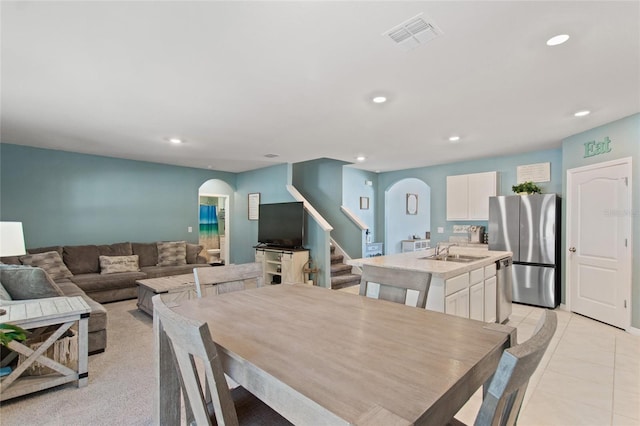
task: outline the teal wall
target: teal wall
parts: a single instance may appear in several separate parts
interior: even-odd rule
[[[375,218],[376,192],[378,177],[376,173],[345,166],[343,168],[343,180],[342,187],[343,191],[342,198],[342,205],[348,208],[364,223],[369,227],[372,242],[383,239],[383,233],[375,229],[376,222]],[[360,197],[369,197],[369,209],[360,209]],[[366,185],[365,181],[370,181],[372,185]]]
[[[430,225],[432,246],[440,241],[448,241],[449,237],[453,235],[452,230],[454,224],[470,224],[487,225],[487,221],[446,221],[446,176],[493,171],[498,171],[498,195],[512,195],[511,186],[516,184],[517,166],[522,165],[547,162],[551,162],[551,181],[539,184],[545,193],[561,193],[563,180],[562,157],[561,149],[537,151],[522,154],[474,160],[435,166],[382,173],[378,179],[378,200],[384,199],[384,191],[389,189],[394,183],[406,178],[418,178],[431,187],[431,221]],[[385,223],[384,206],[382,202],[376,206],[377,212],[377,229],[384,229]],[[437,227],[444,227],[444,234],[437,233]],[[389,245],[397,242],[388,242]]]
[[[34,247],[51,245],[94,244],[133,241],[148,242],[162,240],[175,240],[198,241],[198,188],[208,179],[220,179],[235,187],[236,175],[229,173],[58,151],[1,143],[0,148],[0,219],[4,221],[23,221],[26,247]],[[189,225],[193,230],[192,234],[187,232]]]
[[[566,171],[570,169],[627,157],[632,157],[632,182],[631,180],[633,206],[632,207],[633,231],[632,241],[637,253],[640,242],[640,117],[639,113],[564,139],[562,144],[563,162],[563,176],[566,176]],[[640,328],[640,262],[635,261],[632,267],[632,318],[631,323],[633,327]],[[585,151],[584,143],[592,141],[601,141],[607,136],[611,141],[611,151],[600,155],[584,158]],[[563,232],[562,253],[564,259],[566,252],[566,240]],[[565,286],[563,285],[562,301],[566,303],[566,295]],[[563,220],[565,219],[566,205],[563,203]],[[562,193],[566,195],[566,185],[563,184]],[[633,259],[638,259],[638,255],[636,254]]]
[[[431,188],[420,179],[412,178],[405,178],[393,184],[393,186],[387,189],[384,200],[386,221],[384,254],[390,254],[401,253],[401,241],[406,240],[415,235],[421,238],[425,238],[425,233],[430,230],[431,200]],[[417,194],[418,199],[417,214],[413,215],[407,215],[406,194]]]
[[[296,201],[286,188],[286,184],[292,184],[293,166],[289,164],[282,164],[239,174],[237,178],[237,190],[235,195],[234,212],[232,218],[231,233],[234,245],[231,251],[237,263],[254,262],[254,252],[252,247],[257,245],[258,221],[248,221],[248,193],[260,193],[260,202],[264,204]],[[318,267],[322,270],[316,276],[316,284],[326,286],[329,281],[329,250],[328,241],[320,227],[308,213],[305,217],[305,230],[304,245],[310,252],[314,267]]]
[[[255,254],[252,247],[257,244],[258,228],[258,221],[248,220],[248,193],[260,193],[260,204],[266,204],[296,201],[286,188],[290,178],[290,165],[283,164],[237,174],[236,191],[230,225],[233,244],[230,250],[235,263],[246,263],[255,261]]]
[[[362,231],[339,209],[342,203],[343,169],[345,162],[328,159],[321,159],[293,164],[293,184],[329,223],[334,229],[330,234],[351,258],[359,258],[362,254]]]

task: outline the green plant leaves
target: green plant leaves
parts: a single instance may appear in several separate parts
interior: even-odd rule
[[[512,187],[512,191],[516,193],[520,193],[525,192],[528,194],[542,193],[542,189],[537,185],[535,183],[530,181],[526,181],[517,185],[513,185]]]
[[[22,341],[26,340],[27,335],[29,332],[21,328],[21,327],[10,324],[6,324],[2,323],[0,326],[0,345],[7,346],[11,341],[15,340]]]

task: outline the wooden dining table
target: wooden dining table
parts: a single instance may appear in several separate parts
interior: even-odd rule
[[[283,284],[177,302],[170,308],[183,316],[208,323],[212,337],[220,352],[225,373],[293,423],[301,425],[378,424],[382,425],[421,424],[444,425],[492,375],[504,349],[516,343],[516,330],[509,326],[485,323],[432,311],[303,284]],[[154,329],[156,333],[156,392],[154,418],[156,424],[178,424],[180,417],[180,386],[166,338],[158,319],[154,316]]]

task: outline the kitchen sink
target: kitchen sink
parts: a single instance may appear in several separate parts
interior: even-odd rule
[[[448,255],[432,255],[420,258],[422,259],[444,261],[449,262],[464,263],[468,263],[487,258],[490,256],[476,256],[457,254],[450,254]]]

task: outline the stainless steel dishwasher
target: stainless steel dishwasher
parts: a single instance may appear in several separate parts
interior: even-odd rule
[[[512,257],[500,259],[496,263],[497,296],[497,322],[502,323],[507,320],[512,312]]]

